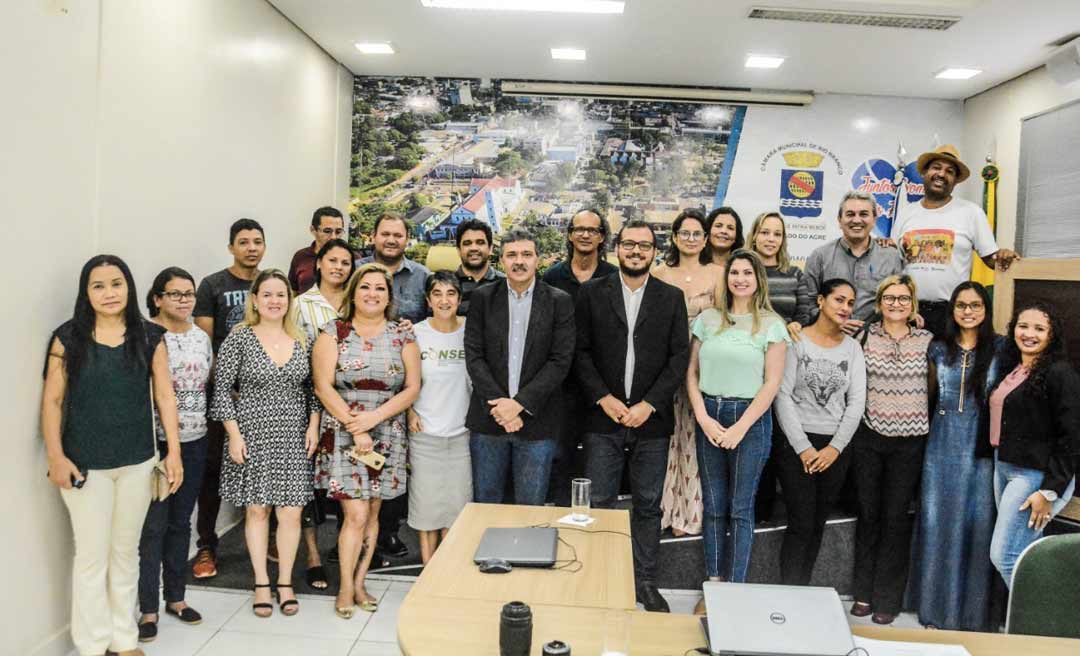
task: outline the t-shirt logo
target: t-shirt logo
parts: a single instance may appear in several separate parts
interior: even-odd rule
[[[226,333],[230,331],[237,325],[243,321],[245,312],[245,302],[248,294],[248,290],[236,290],[222,293],[225,304],[229,309],[225,319]]]
[[[819,406],[826,407],[834,395],[846,388],[848,365],[847,361],[836,362],[827,358],[814,359],[803,355],[800,359],[804,370],[804,379],[808,388]]]
[[[949,265],[952,260],[953,251],[955,240],[955,232],[947,229],[924,229],[905,232],[902,238],[902,246],[906,261],[910,264],[928,264]]]

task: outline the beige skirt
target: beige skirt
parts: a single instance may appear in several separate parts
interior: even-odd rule
[[[409,456],[410,468],[408,494],[408,525],[416,530],[436,530],[450,527],[465,505],[472,500],[472,473],[468,430],[451,437],[434,436],[422,432],[409,435]]]

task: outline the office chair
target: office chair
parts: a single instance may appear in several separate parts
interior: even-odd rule
[[[1015,567],[1007,612],[1006,633],[1069,638],[1080,638],[1080,621],[1076,612],[1080,605],[1080,533],[1045,537],[1034,542],[1022,552]]]

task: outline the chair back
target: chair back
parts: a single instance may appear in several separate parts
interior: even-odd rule
[[[1069,638],[1080,638],[1080,620],[1077,613],[1080,608],[1080,533],[1045,537],[1034,542],[1021,553],[1014,570],[1006,621],[1006,633]]]

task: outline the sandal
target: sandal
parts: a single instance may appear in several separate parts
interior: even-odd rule
[[[366,612],[372,613],[377,611],[379,604],[378,600],[368,594],[365,589],[361,588],[363,594],[363,598],[357,602],[357,605]]]
[[[328,579],[324,567],[321,565],[306,568],[306,578],[307,584],[310,588],[318,590],[324,590],[328,588]]]
[[[268,618],[272,615],[273,609],[273,604],[264,602],[259,603],[252,603],[252,613],[261,618]],[[256,590],[260,588],[270,588],[272,587],[270,583],[264,584],[255,584],[254,587]]]
[[[297,614],[299,610],[299,603],[295,598],[289,600],[281,601],[281,597],[280,588],[292,588],[292,584],[280,584],[279,582],[275,591],[282,614],[286,616],[293,616]]]

